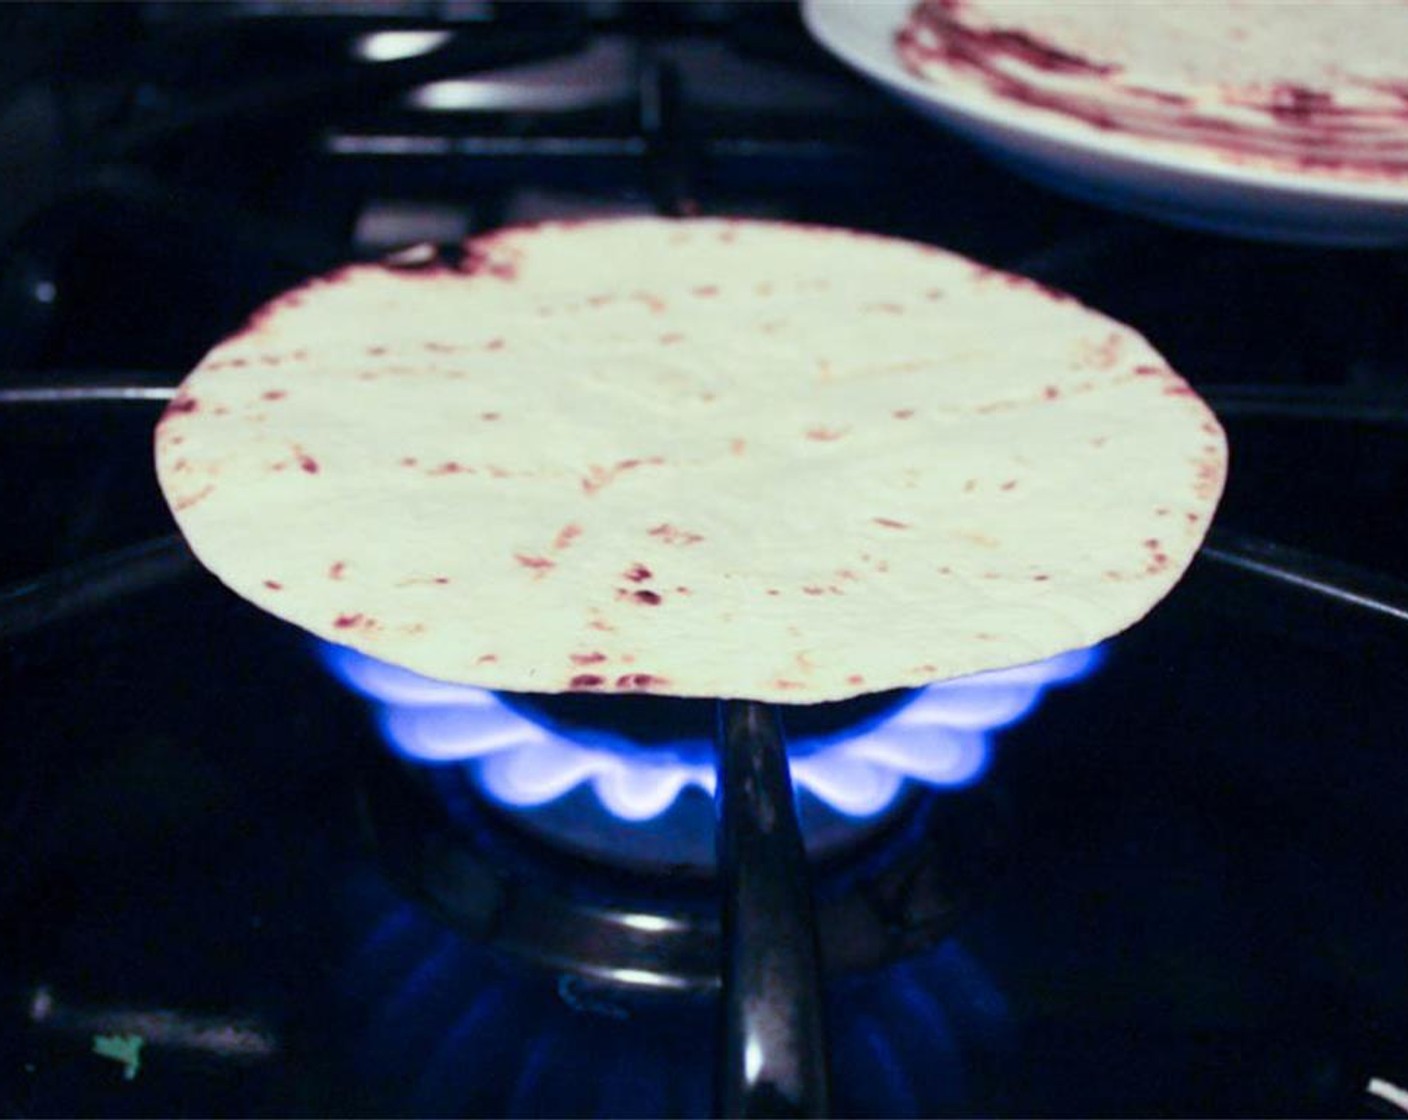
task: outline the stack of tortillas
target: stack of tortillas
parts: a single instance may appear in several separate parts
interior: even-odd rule
[[[1033,661],[1107,637],[1140,619],[1176,582],[1201,541],[1224,482],[1226,442],[1210,411],[1140,336],[1055,292],[922,245],[837,230],[728,220],[625,219],[509,230],[471,242],[454,265],[353,266],[279,298],[200,362],[166,412],[155,436],[160,485],[197,557],[238,594],[309,631],[434,678],[514,691],[646,692],[812,703]]]
[[[1034,3],[1029,0],[922,0],[896,38],[900,57],[911,71],[945,88],[990,97],[1038,115],[1056,114],[1106,134],[1120,132],[1225,160],[1265,164],[1310,175],[1392,178],[1408,176],[1408,6],[1396,0],[1357,0],[1351,3],[1286,2],[1282,0],[1168,0],[1158,3]]]

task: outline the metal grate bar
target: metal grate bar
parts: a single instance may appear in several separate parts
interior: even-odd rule
[[[1214,530],[1200,555],[1210,561],[1308,592],[1327,600],[1399,622],[1408,623],[1408,586],[1389,577],[1274,542],[1223,530]]]

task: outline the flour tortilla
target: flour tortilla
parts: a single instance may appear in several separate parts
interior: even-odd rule
[[[1395,179],[1408,175],[1408,6],[1396,0],[1358,0],[1352,3],[1289,3],[1284,0],[1165,0],[1159,3],[1034,3],[1029,0],[923,0],[897,38],[899,56],[911,71],[940,85],[970,89],[1029,106],[1035,113],[1059,113],[1105,133],[1121,131],[1198,148],[1225,161],[1267,164],[1316,176]]]
[[[177,521],[198,557],[237,594],[315,634],[437,679],[518,691],[638,692],[814,703],[1034,661],[1101,640],[1138,620],[1173,587],[1201,541],[1223,485],[1227,447],[1212,413],[1140,336],[1059,294],[926,246],[837,230],[729,220],[629,219],[513,229],[472,242],[455,264],[350,267],[278,299],[208,355],[186,381],[156,430],[157,473]]]

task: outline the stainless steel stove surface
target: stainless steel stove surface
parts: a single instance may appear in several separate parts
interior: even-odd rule
[[[710,1115],[732,1107],[717,1074],[734,1039],[722,1028],[720,886],[711,864],[707,718],[675,709],[632,726],[528,698],[484,698],[583,769],[548,798],[538,776],[473,742],[448,763],[381,735],[397,718],[379,686],[342,687],[308,638],[239,601],[197,570],[173,533],[150,467],[150,428],[183,371],[264,297],[333,263],[545,215],[629,212],[764,214],[914,236],[1064,287],[1149,335],[1224,417],[1234,454],[1230,486],[1211,541],[1174,595],[1078,673],[1057,672],[1034,708],[1006,693],[987,732],[968,716],[955,770],[882,775],[864,807],[846,778],[801,793],[823,975],[819,1007],[832,1112],[839,1115],[1396,1115],[1408,1080],[1408,603],[1404,517],[1408,480],[1404,255],[1284,247],[1190,233],[1066,201],[1023,184],[864,87],[810,44],[790,4],[12,6],[0,12],[10,73],[0,95],[0,150],[21,153],[27,173],[0,184],[0,495],[10,520],[0,545],[0,1111],[7,1115]],[[855,743],[919,698],[893,697],[795,729],[794,769],[814,768],[823,742]],[[626,739],[647,776],[589,753]],[[670,848],[650,832],[676,813],[695,831]]]

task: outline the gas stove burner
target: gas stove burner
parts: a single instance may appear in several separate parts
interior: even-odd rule
[[[427,904],[461,934],[549,969],[623,989],[679,992],[717,989],[722,933],[714,883],[684,867],[655,866],[648,875],[623,870],[617,862],[564,854],[560,847],[537,844],[518,827],[505,828],[503,813],[489,809],[460,769],[413,767],[377,748],[366,750],[360,801],[367,834],[384,868],[409,896]],[[815,893],[822,965],[829,972],[851,972],[906,958],[945,939],[998,878],[1006,862],[1008,829],[1003,803],[993,790],[980,786],[913,798],[869,833],[871,843],[816,866]]]
[[[353,874],[340,887],[338,906],[350,935],[333,974],[347,1010],[347,1036],[359,1074],[400,1104],[396,1114],[424,1116],[718,1116],[709,1081],[707,1042],[717,1031],[717,1005],[711,995],[626,991],[578,977],[523,969],[453,932],[372,876]],[[1011,1068],[1015,1031],[1010,1004],[997,979],[956,936],[928,952],[878,971],[833,979],[826,990],[837,1116],[931,1116],[975,1114],[989,1098],[989,1078]]]
[[[656,697],[604,697],[507,694],[433,681],[343,647],[322,645],[323,660],[342,681],[376,703],[380,729],[396,755],[416,767],[444,771],[432,778],[447,797],[465,785],[523,827],[579,853],[631,866],[706,869],[713,863],[714,702]],[[781,708],[805,842],[814,857],[865,837],[919,787],[961,788],[981,777],[991,756],[993,732],[1026,716],[1047,686],[1083,678],[1099,664],[1097,650],[1079,650],[1019,668],[985,673],[916,690],[873,695],[842,702]]]
[[[340,646],[321,645],[322,658],[340,680],[376,702],[380,728],[392,751],[370,748],[362,802],[370,835],[390,873],[413,895],[429,903],[461,931],[550,968],[632,989],[692,990],[717,987],[723,941],[716,896],[716,701],[502,694],[425,678]],[[1026,715],[1047,685],[1086,675],[1100,658],[1086,649],[1030,665],[902,692],[781,710],[803,846],[816,871],[815,899],[822,966],[832,970],[873,967],[942,941],[996,876],[1005,852],[1003,817],[994,794],[976,782],[990,759],[992,730]]]
[[[556,969],[627,987],[685,990],[717,986],[722,937],[715,896],[715,701],[504,694],[428,679],[344,647],[323,644],[321,657],[339,679],[377,704],[378,722],[391,751],[371,749],[363,800],[370,835],[393,876],[469,934]],[[1048,685],[1085,676],[1100,660],[1097,651],[1083,649],[1030,665],[898,693],[874,695],[838,703],[780,708],[804,849],[816,868],[820,956],[826,968],[871,967],[941,941],[995,876],[1005,845],[995,798],[975,782],[988,765],[991,731],[1025,716]]]

